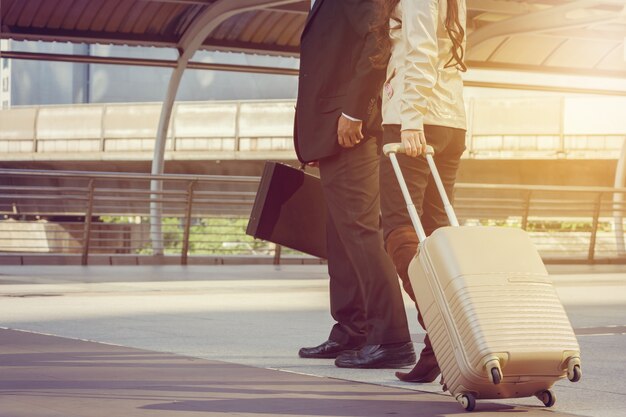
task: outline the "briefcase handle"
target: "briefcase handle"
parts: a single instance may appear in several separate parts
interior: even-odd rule
[[[317,164],[313,166],[309,165],[309,163],[303,163],[300,164],[300,168],[299,169],[303,171],[306,171],[306,167],[319,167],[319,162],[317,161],[312,161],[314,162],[309,162]]]
[[[383,153],[390,158],[409,212],[410,217],[415,228],[420,242],[422,242],[426,239],[426,235],[413,202],[397,160],[396,153],[404,153],[405,149],[401,143],[391,143],[383,146]],[[451,225],[455,227],[459,225],[456,215],[447,195],[439,174],[433,157],[434,151],[433,146],[427,145],[427,150],[425,156],[430,168],[438,190],[443,202],[445,210]]]

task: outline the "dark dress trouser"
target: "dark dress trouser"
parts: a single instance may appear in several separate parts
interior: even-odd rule
[[[384,344],[409,342],[410,338],[405,310],[395,269],[384,249],[380,225],[379,174],[379,146],[373,137],[350,149],[345,149],[334,155],[320,159],[319,164],[321,182],[328,209],[327,228],[328,264],[330,279],[330,293],[331,313],[336,322],[328,339],[347,344]]]

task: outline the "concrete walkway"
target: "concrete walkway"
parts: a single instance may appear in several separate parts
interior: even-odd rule
[[[385,416],[452,416],[464,413],[460,406],[446,396],[285,372],[135,349],[10,330],[0,330],[0,355],[3,370],[0,379],[0,416],[69,417],[152,416],[161,415],[171,417],[194,415],[213,416],[226,415],[249,416]],[[500,415],[523,412],[528,417],[545,416],[545,410],[482,402],[474,416]],[[564,413],[551,413],[556,416],[569,416]]]
[[[324,266],[257,266],[171,267],[3,267],[0,271],[0,326],[59,336],[55,337],[7,330],[0,331],[0,417],[129,415],[211,415],[378,416],[446,416],[466,413],[454,399],[442,393],[439,384],[407,384],[396,380],[391,370],[352,370],[335,368],[331,360],[303,360],[295,355],[299,346],[316,344],[324,340],[332,323],[328,314],[327,278]],[[626,416],[626,314],[626,271],[611,272],[560,270],[553,277],[577,333],[583,353],[583,380],[576,385],[564,380],[555,385],[558,402],[552,410],[545,409],[536,398],[478,402],[476,415],[522,412],[528,415],[582,415],[600,417]],[[423,333],[415,321],[414,307],[406,303],[416,349],[420,349]],[[122,346],[104,345],[75,339],[112,343]]]

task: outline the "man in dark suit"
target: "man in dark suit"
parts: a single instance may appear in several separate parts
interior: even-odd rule
[[[335,364],[340,367],[363,368],[395,368],[414,364],[415,355],[409,335],[406,316],[395,268],[385,252],[380,228],[378,179],[380,123],[379,93],[383,83],[385,69],[374,69],[369,58],[377,53],[376,40],[369,28],[375,12],[375,0],[315,0],[307,20],[301,39],[299,87],[294,132],[296,152],[301,162],[318,162],[327,211],[327,240],[331,314],[336,321],[327,341],[318,346],[300,349],[299,356],[309,358],[336,358]]]

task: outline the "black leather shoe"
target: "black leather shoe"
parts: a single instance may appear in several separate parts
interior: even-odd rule
[[[354,352],[347,352],[339,355],[335,361],[335,366],[343,368],[399,368],[415,364],[416,357],[412,342],[391,344],[379,345],[366,345],[358,351]]]
[[[431,350],[430,354],[426,354],[422,353],[418,362],[410,372],[396,372],[396,377],[401,380],[406,382],[423,383],[429,383],[434,381],[439,376],[441,372],[434,354]]]
[[[357,347],[345,345],[339,343],[331,340],[327,340],[318,346],[314,347],[304,347],[299,350],[299,356],[303,358],[336,358],[340,354],[351,350],[357,348]]]

